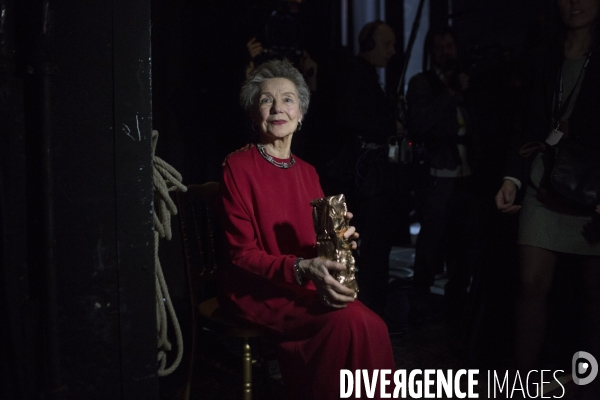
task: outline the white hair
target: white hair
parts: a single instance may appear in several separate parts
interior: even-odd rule
[[[278,78],[284,78],[289,80],[295,85],[299,99],[299,107],[303,116],[307,113],[310,99],[310,90],[301,73],[288,61],[284,60],[272,60],[264,63],[253,69],[248,77],[242,86],[240,93],[240,103],[248,114],[254,106],[261,91],[261,86],[267,79]]]

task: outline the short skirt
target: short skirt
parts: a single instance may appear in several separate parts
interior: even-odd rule
[[[593,213],[586,215],[575,215],[552,210],[540,201],[537,196],[537,191],[544,173],[544,167],[542,155],[538,154],[533,162],[530,176],[532,185],[527,186],[521,210],[518,239],[518,244],[529,245],[563,253],[600,256],[600,244],[597,240],[591,239],[587,232],[598,229],[597,222],[591,226],[594,217]]]

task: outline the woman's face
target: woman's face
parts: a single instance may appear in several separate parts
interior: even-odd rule
[[[563,21],[570,30],[577,30],[586,28],[590,29],[597,17],[600,6],[600,0],[557,0],[561,15]]]
[[[254,124],[258,126],[262,135],[269,139],[280,139],[288,136],[294,133],[302,116],[300,109],[300,100],[294,83],[287,79],[283,78],[271,78],[263,82],[258,101],[258,111],[254,118]]]

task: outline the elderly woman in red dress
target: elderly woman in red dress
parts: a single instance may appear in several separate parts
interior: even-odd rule
[[[379,317],[354,298],[354,291],[342,285],[331,274],[344,269],[342,264],[316,257],[316,238],[313,226],[311,200],[324,196],[317,173],[312,166],[290,153],[293,134],[300,129],[309,104],[309,89],[302,76],[289,62],[276,60],[265,63],[254,69],[242,87],[240,98],[255,131],[259,133],[257,143],[249,145],[229,155],[224,162],[221,194],[224,224],[231,264],[224,269],[220,305],[244,320],[272,330],[278,338],[278,357],[285,385],[290,398],[327,400],[340,398],[340,369],[357,370],[394,369],[393,355],[386,325]],[[352,226],[345,234],[348,239],[357,239],[358,235]]]

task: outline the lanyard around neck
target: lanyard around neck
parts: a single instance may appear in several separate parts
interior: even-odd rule
[[[578,76],[577,80],[574,85],[569,94],[563,104],[563,87],[562,64],[559,73],[559,86],[557,99],[557,103],[554,108],[554,121],[560,121],[562,117],[565,113],[569,105],[573,95],[590,60],[592,53],[593,52],[589,52],[583,65]]]

